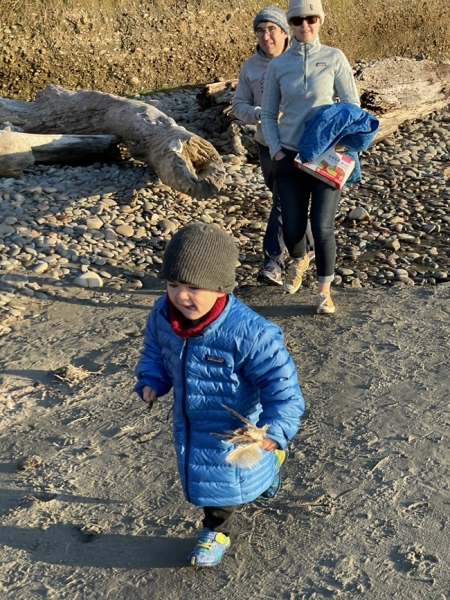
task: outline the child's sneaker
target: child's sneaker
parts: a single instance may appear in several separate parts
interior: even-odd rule
[[[286,450],[282,450],[278,449],[274,450],[275,458],[275,475],[271,485],[268,489],[261,494],[262,497],[267,498],[273,498],[277,493],[281,487],[282,479],[282,469],[288,458],[289,454],[288,448],[286,446]]]
[[[230,538],[221,532],[215,532],[207,528],[203,528],[198,534],[198,542],[196,548],[188,555],[188,561],[192,566],[201,567],[212,567],[218,565],[220,562],[224,553],[230,548],[231,544]]]

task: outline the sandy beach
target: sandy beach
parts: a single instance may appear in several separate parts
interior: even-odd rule
[[[258,312],[281,326],[297,367],[307,407],[301,430],[292,442],[283,488],[274,500],[258,500],[239,509],[235,541],[219,567],[208,570],[192,569],[185,562],[200,524],[201,511],[184,502],[177,474],[171,432],[171,396],[164,398],[149,412],[132,390],[143,325],[153,303],[163,290],[153,277],[148,279],[141,290],[117,293],[110,302],[93,305],[77,287],[72,297],[31,303],[28,314],[0,344],[0,595],[4,600],[57,599],[161,599],[174,598],[298,599],[363,597],[380,599],[450,599],[450,554],[448,542],[450,490],[449,411],[448,373],[449,369],[450,285],[369,289],[335,289],[338,312],[333,318],[314,315],[314,291],[306,288],[291,297],[272,287],[241,287],[236,294]]]

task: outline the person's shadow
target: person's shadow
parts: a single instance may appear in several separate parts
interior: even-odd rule
[[[186,558],[195,545],[195,538],[176,538],[148,535],[135,536],[104,533],[97,536],[88,535],[75,526],[64,524],[50,526],[48,529],[30,528],[23,528],[15,526],[0,526],[0,545],[25,550],[33,561],[57,565],[66,565],[88,567],[134,569],[167,568],[187,566]]]

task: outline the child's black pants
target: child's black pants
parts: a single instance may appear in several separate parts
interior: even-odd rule
[[[235,506],[224,506],[220,507],[204,507],[205,516],[203,520],[203,526],[213,531],[222,533],[229,537],[232,530],[232,526],[231,524]]]

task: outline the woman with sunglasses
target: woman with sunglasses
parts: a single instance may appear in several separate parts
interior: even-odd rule
[[[359,105],[359,98],[351,67],[342,51],[320,44],[319,31],[325,17],[320,0],[290,0],[286,17],[294,32],[290,48],[278,57],[271,60],[267,69],[262,107],[262,129],[272,157],[276,162],[275,179],[281,203],[284,240],[292,262],[287,272],[284,284],[286,293],[295,293],[301,286],[303,275],[309,266],[305,235],[309,211],[315,246],[318,286],[317,314],[334,314],[335,308],[329,291],[334,277],[336,254],[336,243],[334,233],[334,221],[340,198],[340,191],[295,167],[294,160],[305,123],[323,106],[333,104],[337,99]]]

